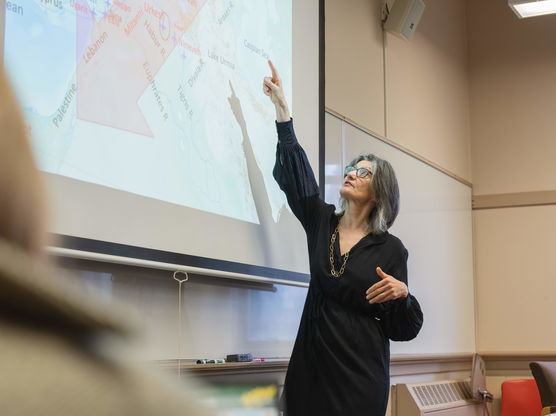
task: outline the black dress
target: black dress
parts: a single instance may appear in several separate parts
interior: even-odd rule
[[[298,332],[287,373],[284,390],[285,412],[288,416],[384,416],[387,406],[389,383],[389,339],[399,341],[414,339],[422,326],[423,317],[418,301],[412,296],[379,304],[369,304],[365,297],[365,291],[380,279],[375,270],[378,265],[387,273],[407,284],[407,251],[400,240],[387,232],[371,233],[359,241],[351,250],[344,274],[337,279],[330,274],[329,246],[332,234],[339,222],[334,206],[324,203],[319,197],[319,190],[304,151],[298,144],[291,121],[277,124],[278,136],[277,159],[273,174],[287,198],[290,207],[306,231],[309,255],[311,280]],[[336,271],[341,267],[338,237],[334,247],[334,258]]]

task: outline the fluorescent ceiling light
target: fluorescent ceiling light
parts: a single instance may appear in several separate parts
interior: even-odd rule
[[[508,4],[510,7],[516,14],[520,18],[525,18],[543,15],[556,13],[556,0],[508,0]]]

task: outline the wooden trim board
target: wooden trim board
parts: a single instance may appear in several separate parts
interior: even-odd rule
[[[556,190],[550,190],[546,191],[523,192],[515,193],[494,194],[480,195],[473,195],[473,210],[487,209],[506,208],[524,207],[550,205],[556,205]]]

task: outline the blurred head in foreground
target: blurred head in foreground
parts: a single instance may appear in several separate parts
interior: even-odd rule
[[[25,126],[16,101],[3,70],[0,70],[0,124],[1,128],[0,151],[0,237],[22,248],[30,253],[39,254],[44,243],[45,231],[46,205],[42,181],[36,168],[27,137]]]
[[[46,216],[45,194],[40,175],[35,166],[23,120],[5,74],[0,66],[0,332],[1,336],[0,349],[0,399],[2,414],[33,415],[134,415],[204,415],[209,414],[198,405],[191,384],[183,378],[173,383],[152,374],[130,361],[128,347],[120,343],[125,339],[134,333],[126,323],[126,314],[115,305],[102,305],[90,292],[84,293],[74,278],[63,276],[63,272],[52,267],[40,259],[45,240]],[[118,352],[112,347],[119,343]]]

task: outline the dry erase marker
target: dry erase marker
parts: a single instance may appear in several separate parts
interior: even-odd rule
[[[255,362],[264,362],[265,360],[265,358],[253,358],[252,361]]]

